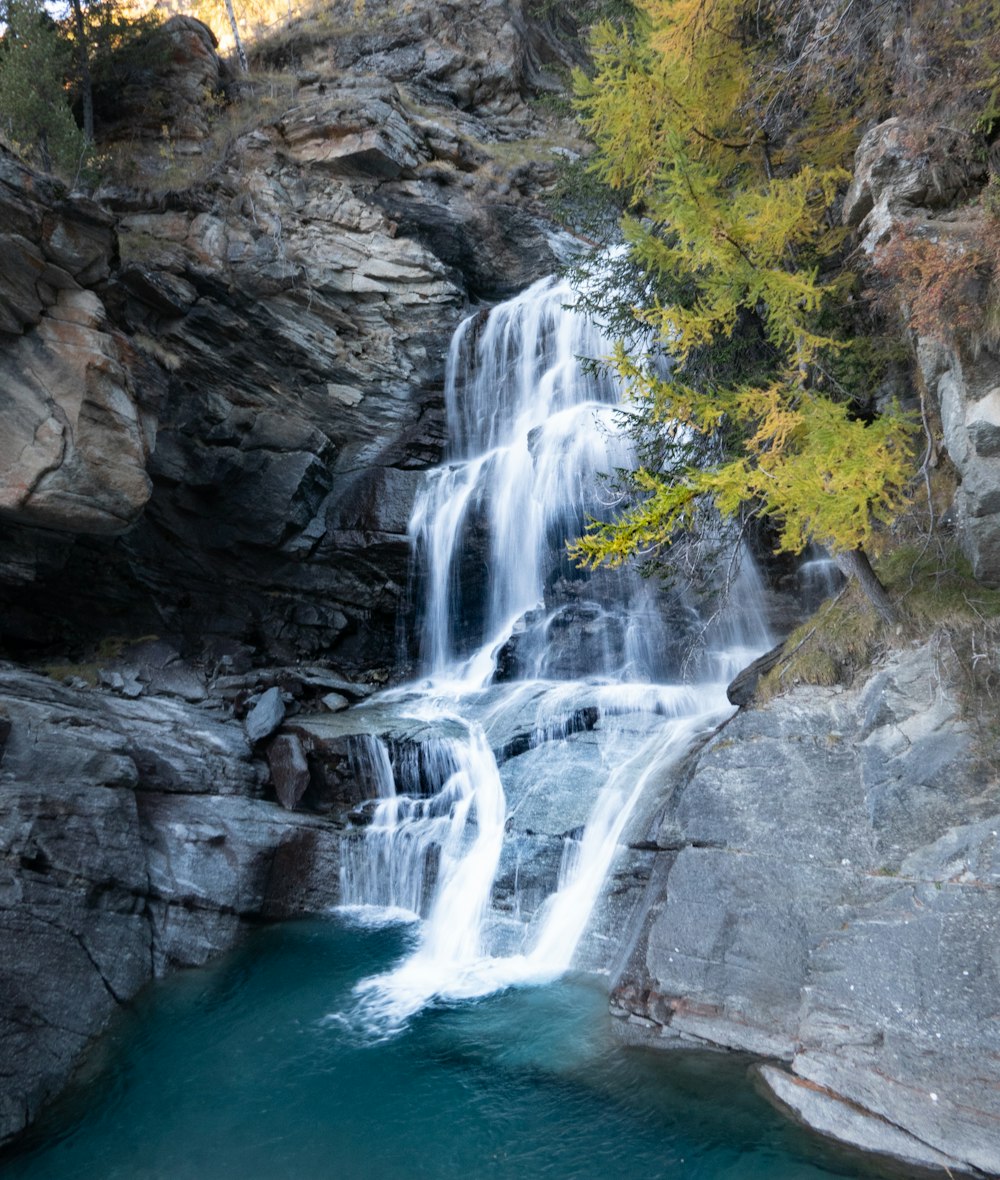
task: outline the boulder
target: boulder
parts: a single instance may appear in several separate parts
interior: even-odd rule
[[[131,49],[139,66],[122,76],[117,74],[103,86],[99,79],[94,94],[96,127],[103,142],[121,136],[131,140],[132,161],[136,164],[136,146],[146,140],[147,150],[164,164],[179,150],[194,150],[209,137],[211,108],[219,102],[230,80],[230,72],[217,53],[218,41],[211,29],[195,17],[177,14],[145,33],[143,41]],[[169,137],[164,137],[164,127],[169,128]]]
[[[944,126],[928,130],[922,122],[893,117],[871,128],[863,138],[855,153],[854,175],[843,205],[842,214],[844,223],[858,228],[863,248],[869,253],[888,240],[898,219],[923,210],[948,209],[960,197],[975,191],[985,178],[986,164],[977,158],[969,135]]]
[[[294,734],[280,734],[269,746],[267,755],[271,773],[271,779],[279,801],[287,810],[294,810],[302,798],[309,784],[309,767],[299,738]]]
[[[244,726],[250,744],[256,744],[273,734],[281,724],[285,716],[285,707],[280,689],[273,686],[261,694],[246,716]]]

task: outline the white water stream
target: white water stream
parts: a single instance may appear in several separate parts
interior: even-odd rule
[[[731,713],[724,687],[740,667],[769,645],[755,573],[744,560],[731,606],[705,631],[696,604],[627,572],[584,579],[565,560],[564,542],[582,531],[588,515],[607,512],[605,474],[629,462],[629,443],[615,430],[619,390],[611,377],[585,372],[579,358],[607,356],[612,346],[589,319],[571,310],[573,291],[563,282],[546,279],[507,303],[463,322],[449,351],[446,392],[453,459],[429,475],[409,525],[423,598],[419,649],[429,679],[379,698],[396,700],[400,716],[443,727],[442,736],[424,740],[420,759],[398,742],[367,736],[356,738],[354,769],[377,799],[371,824],[346,849],[341,883],[345,908],[366,921],[421,919],[414,951],[392,971],[362,983],[355,1019],[374,1032],[389,1032],[430,1002],[480,996],[513,984],[549,981],[570,968],[643,791],[670,771],[696,740]],[[684,632],[705,634],[698,682],[677,685]],[[547,850],[562,843],[559,871],[543,866]]]

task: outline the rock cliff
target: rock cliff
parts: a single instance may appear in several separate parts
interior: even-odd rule
[[[926,1167],[986,1176],[1000,1173],[1000,1038],[996,1022],[1000,992],[999,811],[993,710],[970,694],[968,672],[945,639],[897,653],[855,688],[800,688],[765,705],[743,710],[713,738],[673,787],[645,843],[657,848],[642,918],[613,989],[612,1008],[629,1034],[662,1046],[716,1046],[745,1051],[773,1061],[759,1069],[759,1079],[782,1106],[820,1133],[902,1162],[909,1176]]]
[[[997,663],[995,634],[982,614],[971,650],[955,643],[945,626],[928,641],[897,649],[849,687],[798,687],[764,705],[742,696],[743,709],[712,739],[665,794],[663,808],[641,846],[658,848],[638,921],[629,935],[611,997],[625,1036],[663,1047],[712,1046],[759,1056],[756,1083],[786,1112],[823,1135],[890,1160],[907,1174],[1000,1175],[1000,1104],[998,842],[1000,799],[992,679]],[[950,125],[929,125],[925,115],[894,117],[872,126],[860,143],[843,209],[875,290],[889,282],[915,362],[908,394],[924,420],[927,470],[940,467],[951,504],[945,517],[979,582],[1000,584],[1000,448],[998,444],[1000,361],[988,315],[997,287],[987,252],[994,216],[979,195],[995,171],[995,151]]]
[[[294,30],[261,52],[273,69],[219,112],[233,88],[206,27],[187,17],[168,22],[170,137],[150,125],[148,97],[108,129],[107,152],[129,157],[120,180],[97,191],[98,203],[63,199],[5,155],[0,227],[16,256],[2,295],[5,393],[17,428],[2,441],[0,640],[13,655],[84,649],[105,635],[168,637],[196,656],[215,640],[271,660],[330,655],[348,669],[392,666],[408,561],[406,526],[419,472],[443,454],[441,392],[448,337],[471,303],[507,295],[555,267],[561,240],[535,199],[573,139],[571,124],[545,116],[529,98],[545,82],[545,38],[522,18],[518,4],[483,2],[470,11],[437,5],[366,6],[365,32],[343,33],[350,7],[333,5],[321,27]]]
[[[857,148],[854,177],[844,203],[844,221],[856,229],[861,249],[871,257],[874,267],[898,279],[908,251],[923,271],[918,285],[910,282],[903,308],[917,365],[917,383],[923,393],[925,420],[940,421],[940,441],[958,476],[952,516],[976,579],[993,586],[1000,583],[1000,352],[988,311],[996,293],[989,244],[995,232],[988,202],[978,196],[992,174],[995,151],[986,156],[973,137],[943,125],[928,129],[925,122],[895,116],[871,128]]]
[[[7,345],[0,353],[4,429],[0,438],[0,518],[15,525],[61,529],[81,534],[118,534],[136,522],[149,498],[152,485],[145,469],[152,441],[143,421],[129,355],[132,348],[109,321],[107,309],[94,288],[107,281],[114,250],[114,219],[105,209],[88,200],[63,198],[56,185],[35,176],[4,149],[0,149],[0,227],[4,263],[0,278],[0,335]]]
[[[41,1104],[64,1085],[80,1053],[119,1005],[127,1003],[145,982],[176,967],[196,965],[234,944],[246,919],[274,919],[325,908],[336,898],[339,850],[337,829],[313,814],[292,815],[264,797],[265,768],[252,754],[243,726],[222,714],[162,696],[136,701],[87,688],[72,688],[5,664],[0,667],[0,1071],[0,1142],[18,1133],[33,1119]]]

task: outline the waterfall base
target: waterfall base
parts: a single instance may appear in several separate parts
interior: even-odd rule
[[[445,696],[443,688],[392,692],[345,713],[299,720],[294,726],[316,766],[347,764],[367,775],[372,799],[354,810],[343,856],[342,899],[349,912],[370,923],[422,918],[413,954],[390,972],[364,983],[351,1019],[378,1036],[396,1030],[427,1004],[478,997],[512,986],[550,982],[573,965],[606,974],[614,969],[622,937],[649,873],[650,806],[668,790],[671,772],[696,741],[732,712],[721,683],[692,687],[527,681]]]
[[[605,1180],[614,1176],[683,1177],[687,1180],[830,1180],[822,1148],[767,1107],[747,1083],[745,1063],[715,1055],[656,1055],[622,1048],[607,1029],[605,990],[588,979],[569,978],[552,987],[522,989],[418,1016],[404,1035],[375,1042],[323,1017],[332,1008],[349,1008],[357,981],[383,972],[406,951],[412,931],[354,929],[332,920],[313,920],[257,931],[243,950],[209,967],[156,984],[121,1021],[90,1063],[86,1080],[39,1124],[34,1140],[0,1166],[4,1180],[61,1180],[68,1176],[131,1180],[139,1176],[202,1180],[318,1180],[335,1174],[340,1180],[461,1180],[485,1174],[493,1180]],[[836,1168],[839,1177],[859,1176],[855,1169]]]

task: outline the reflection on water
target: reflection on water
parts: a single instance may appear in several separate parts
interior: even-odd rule
[[[314,920],[259,931],[243,949],[214,966],[180,975],[152,988],[91,1057],[88,1076],[35,1131],[34,1144],[0,1163],[1,1180],[318,1180],[413,1180],[467,1180],[480,1175],[500,1180],[605,1180],[626,1176],[699,1180],[809,1180],[862,1173],[838,1167],[812,1140],[780,1119],[747,1085],[745,1064],[717,1054],[682,1055],[626,1049],[613,1039],[604,990],[589,978],[569,978],[550,986],[509,990],[480,1000],[426,1009],[397,1037],[373,1042],[328,1014],[349,1008],[357,981],[398,961],[413,936],[407,929],[370,929],[332,920]]]

